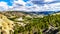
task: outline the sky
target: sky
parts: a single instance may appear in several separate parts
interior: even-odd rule
[[[9,11],[13,10],[16,11],[14,10],[19,11],[60,11],[60,0],[0,0],[0,11]]]

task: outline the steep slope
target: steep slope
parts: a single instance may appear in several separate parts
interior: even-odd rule
[[[5,16],[1,14],[0,15],[0,33],[3,34],[1,33],[6,34],[10,34],[10,30],[12,32],[14,32],[13,28],[14,24],[14,22],[10,20]]]

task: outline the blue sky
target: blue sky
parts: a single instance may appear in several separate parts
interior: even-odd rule
[[[2,11],[5,10],[12,10],[25,11],[60,11],[60,0],[0,0],[0,10],[2,10]],[[2,8],[3,8],[4,9],[2,9]]]
[[[5,2],[9,5],[11,6],[13,1],[14,0],[0,0],[0,2],[4,1]]]

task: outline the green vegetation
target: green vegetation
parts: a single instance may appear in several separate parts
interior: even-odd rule
[[[24,18],[28,20],[24,20],[30,22],[23,27],[24,26],[20,26],[19,28],[15,27],[18,29],[15,29],[14,33],[16,34],[20,33],[25,34],[43,34],[44,29],[49,30],[49,27],[54,27],[54,30],[56,27],[59,31],[60,29],[59,30],[60,27],[60,15],[47,15],[49,16],[45,16],[42,18]],[[54,33],[49,33],[52,34]]]
[[[55,34],[56,34],[57,32],[54,31],[57,30],[58,32],[60,31],[60,14],[56,14],[56,15],[48,15],[48,16],[44,16],[43,18],[36,16],[36,19],[35,16],[31,16],[30,14],[28,14],[30,17],[26,17],[27,16],[27,14],[19,13],[19,12],[18,13],[15,13],[13,12],[12,14],[10,13],[10,14],[8,13],[8,14],[4,13],[5,16],[7,16],[7,18],[15,22],[15,26],[14,26],[14,34],[54,34],[54,32],[55,32]],[[23,20],[22,21],[19,21],[17,20],[18,18],[22,17]],[[51,30],[54,30],[50,32],[50,28]],[[19,15],[18,14],[19,13]],[[14,14],[12,15],[12,14]],[[21,23],[23,23],[21,24]],[[9,16],[9,17],[8,17]],[[12,16],[13,16],[13,17]],[[49,32],[50,32],[50,33]]]

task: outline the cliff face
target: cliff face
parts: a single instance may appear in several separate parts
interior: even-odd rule
[[[14,24],[13,26],[14,22],[10,20],[5,16],[1,14],[0,15],[0,33],[3,34],[1,33],[6,34],[10,34],[10,30],[11,31],[13,32],[13,28]]]

